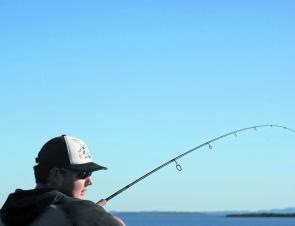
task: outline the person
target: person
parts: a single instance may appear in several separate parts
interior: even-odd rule
[[[93,182],[91,176],[92,172],[107,169],[106,167],[97,164],[92,161],[89,150],[86,145],[81,139],[65,135],[54,138],[45,143],[38,154],[34,168],[34,172],[36,183],[36,187],[31,190],[24,190],[18,189],[13,193],[9,195],[0,212],[1,219],[5,226],[18,226],[22,225],[37,226],[57,225],[62,226],[72,225],[79,226],[125,226],[125,223],[118,217],[114,216],[109,213],[102,207],[107,201],[102,200],[97,204],[84,198],[88,188]]]

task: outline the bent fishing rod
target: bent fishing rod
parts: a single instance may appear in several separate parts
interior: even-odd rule
[[[142,176],[132,182],[124,187],[120,189],[108,197],[104,199],[104,200],[108,201],[121,193],[137,183],[147,177],[164,167],[174,162],[175,162],[177,171],[181,171],[182,169],[181,165],[178,164],[176,160],[204,146],[208,146],[210,150],[211,148],[212,150],[212,143],[220,139],[224,138],[228,136],[233,135],[237,138],[237,134],[242,132],[243,131],[250,130],[254,129],[255,131],[259,128],[266,127],[276,128],[280,128],[285,129],[291,132],[295,133],[295,130],[292,129],[281,125],[274,125],[271,124],[267,125],[258,125],[245,128],[226,133],[218,137],[217,137],[205,142],[204,143],[185,152],[166,162],[159,166]]]

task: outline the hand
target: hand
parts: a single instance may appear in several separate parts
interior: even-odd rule
[[[108,202],[104,199],[102,199],[95,204],[102,206],[103,206]]]
[[[118,217],[117,216],[113,216],[113,218],[123,226],[126,226],[124,222],[122,221],[123,220]]]

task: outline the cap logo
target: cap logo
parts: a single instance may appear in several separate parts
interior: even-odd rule
[[[87,149],[86,145],[83,144],[78,151],[79,153],[79,157],[80,159],[87,158],[91,159],[91,158],[88,148]]]
[[[83,164],[91,162],[91,158],[90,153],[88,149],[86,144],[81,140],[79,138],[69,137],[71,136],[66,136],[64,137],[67,145],[69,160],[70,160],[70,164]]]

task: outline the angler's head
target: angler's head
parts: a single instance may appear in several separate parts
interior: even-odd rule
[[[54,138],[45,143],[38,154],[36,161],[37,165],[34,166],[34,170],[37,186],[42,187],[52,187],[57,189],[66,194],[80,199],[84,199],[84,196],[87,190],[87,186],[92,185],[91,174],[92,172],[97,170],[106,169],[106,167],[96,164],[92,160],[87,146],[81,139],[65,135]]]

